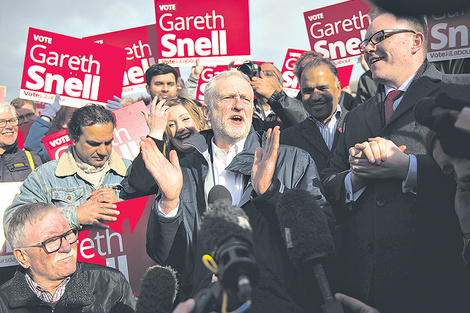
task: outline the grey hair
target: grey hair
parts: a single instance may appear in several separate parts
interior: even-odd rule
[[[33,224],[38,220],[42,218],[49,213],[53,211],[61,214],[60,210],[55,206],[51,204],[43,203],[40,202],[36,203],[29,203],[22,205],[16,209],[12,216],[5,232],[6,237],[8,242],[13,250],[18,248],[22,245],[26,244],[27,237],[26,230],[26,224],[29,223]]]
[[[16,113],[15,107],[8,103],[0,103],[0,114],[5,114],[3,113],[11,112],[15,118],[17,116]]]
[[[216,86],[219,82],[224,80],[232,76],[237,76],[249,82],[251,81],[248,76],[241,72],[237,70],[231,70],[229,71],[225,71],[221,72],[211,79],[205,88],[204,95],[204,102],[207,106],[210,109],[215,102],[218,94],[219,94],[218,90]]]

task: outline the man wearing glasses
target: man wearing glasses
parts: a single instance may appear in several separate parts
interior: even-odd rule
[[[7,103],[0,103],[0,182],[23,182],[35,168],[42,164],[42,160],[36,152],[25,151],[19,148],[17,144],[18,128],[19,123],[14,106]],[[0,267],[0,285],[12,278],[17,266],[7,266],[5,267]]]
[[[14,213],[6,233],[6,237],[12,248],[15,257],[20,265],[14,277],[0,288],[0,312],[43,312],[56,310],[60,312],[134,312],[136,302],[129,284],[121,272],[114,269],[98,265],[86,263],[77,263],[77,250],[78,228],[71,228],[56,206],[44,203],[31,203],[20,206]]]
[[[37,153],[33,152],[26,152],[18,148],[17,144],[18,128],[18,119],[14,107],[7,103],[1,103],[0,106],[0,182],[17,182],[24,181],[34,168],[42,164],[42,161]]]
[[[468,98],[470,94],[470,77],[466,75],[444,75],[426,61],[427,26],[424,17],[400,17],[375,8],[369,15],[372,19],[363,42],[359,46],[372,72],[372,77],[379,85],[376,95],[349,113],[345,120],[343,130],[328,167],[321,173],[328,200],[334,208],[337,219],[342,231],[341,245],[337,245],[338,275],[342,281],[336,290],[350,295],[375,307],[381,312],[459,312],[457,292],[462,289],[457,282],[459,270],[458,254],[461,236],[456,230],[459,226],[451,208],[452,197],[447,198],[449,186],[436,164],[426,152],[424,142],[428,129],[415,122],[413,110],[417,102],[424,97],[436,96],[440,93],[448,93],[457,98]]]

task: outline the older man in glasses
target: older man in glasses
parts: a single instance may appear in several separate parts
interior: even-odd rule
[[[466,98],[470,96],[470,75],[446,75],[437,71],[426,59],[427,26],[424,17],[401,17],[375,8],[370,13],[372,20],[363,41],[359,46],[372,72],[372,78],[379,84],[377,94],[351,112],[346,116],[342,133],[328,168],[321,173],[328,199],[333,206],[339,223],[343,231],[342,246],[338,246],[339,275],[342,281],[337,291],[348,294],[376,307],[381,312],[461,312],[456,309],[459,298],[456,293],[461,289],[453,278],[457,277],[459,262],[458,258],[460,239],[457,221],[449,204],[451,200],[445,180],[435,163],[425,151],[424,139],[428,129],[417,124],[414,118],[413,110],[417,102],[424,97],[436,96],[440,93],[450,93],[455,97]]]
[[[6,233],[7,239],[20,266],[12,279],[0,287],[0,312],[134,312],[136,302],[129,284],[122,273],[114,269],[98,265],[85,263],[77,263],[77,250],[78,228],[71,228],[56,206],[44,203],[30,203],[21,206],[14,213]]]

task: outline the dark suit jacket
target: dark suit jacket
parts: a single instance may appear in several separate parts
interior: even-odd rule
[[[342,128],[344,118],[348,111],[340,104],[341,108],[341,114],[337,125],[337,129],[331,151],[328,148],[317,126],[313,121],[308,118],[300,123],[281,131],[280,139],[279,143],[298,147],[308,152],[314,160],[318,170],[320,172],[327,167],[329,159],[332,157],[334,148],[338,142],[340,131]]]
[[[342,228],[342,246],[337,247],[338,270],[342,279],[336,290],[348,294],[377,307],[382,313],[393,312],[459,312],[458,300],[466,297],[457,295],[462,289],[457,280],[461,279],[459,252],[461,245],[461,234],[453,208],[452,183],[444,177],[437,165],[425,151],[424,138],[429,130],[415,121],[413,110],[417,102],[424,97],[433,96],[445,91],[455,98],[470,98],[470,75],[444,75],[431,66],[423,75],[411,85],[388,123],[382,128],[376,97],[370,99],[349,113],[345,119],[342,132],[328,168],[323,171],[322,178],[328,199],[333,206],[338,222]],[[378,179],[370,180],[363,194],[349,206],[345,205],[344,179],[349,172],[348,149],[355,144],[377,136],[392,140],[397,146],[406,145],[406,153],[416,155],[418,176],[416,194],[402,192],[402,181],[398,179]]]

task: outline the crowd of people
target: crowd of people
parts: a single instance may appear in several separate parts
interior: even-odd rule
[[[204,264],[201,257],[208,252],[201,237],[201,222],[208,209],[208,195],[213,186],[221,185],[230,190],[232,204],[246,212],[253,239],[253,252],[259,271],[259,277],[253,287],[250,312],[321,312],[324,298],[311,268],[297,268],[289,257],[276,211],[278,200],[287,190],[302,189],[311,194],[334,239],[336,255],[325,261],[325,270],[336,300],[350,312],[382,313],[431,312],[467,312],[466,296],[470,290],[470,274],[466,265],[470,235],[466,230],[465,210],[470,207],[468,160],[447,155],[429,128],[418,123],[415,116],[415,107],[422,98],[447,94],[455,99],[470,100],[470,74],[444,74],[426,59],[427,25],[422,16],[399,16],[375,7],[369,14],[371,21],[360,47],[367,69],[356,98],[342,90],[335,63],[312,50],[297,60],[295,71],[300,87],[298,97],[290,98],[282,89],[282,74],[272,63],[261,64],[258,75],[250,78],[235,67],[216,75],[205,87],[204,104],[194,100],[201,64],[197,63],[184,87],[176,69],[163,63],[152,65],[145,74],[149,111],[144,113],[150,133],[141,139],[139,155],[132,161],[121,158],[112,148],[115,118],[111,111],[121,107],[121,99],[115,98],[106,107],[93,103],[77,109],[60,106],[60,94],[39,113],[32,101],[17,99],[10,104],[0,104],[0,182],[24,181],[19,192],[5,211],[3,219],[5,234],[19,266],[1,268],[0,309],[6,312],[134,312],[137,301],[128,282],[119,271],[103,266],[77,262],[78,233],[82,226],[91,225],[104,228],[118,217],[117,202],[146,195],[156,195],[148,220],[146,242],[147,254],[158,264],[174,268],[179,284],[174,313],[191,312],[195,304],[193,297],[213,283],[213,274]],[[40,139],[50,131],[66,128],[72,144],[58,160],[51,161]],[[17,146],[18,125],[33,123],[23,150]]]

